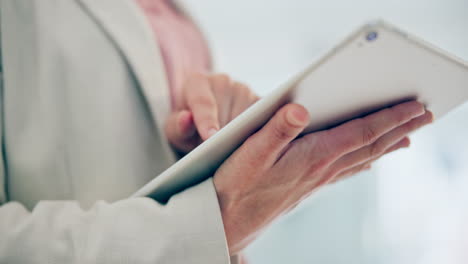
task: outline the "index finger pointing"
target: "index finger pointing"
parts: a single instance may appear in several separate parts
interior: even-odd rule
[[[199,74],[192,77],[190,81],[186,82],[191,85],[185,90],[186,94],[186,102],[193,115],[195,125],[200,136],[203,140],[207,139],[219,130],[219,124],[217,104],[215,97],[211,88],[211,84],[207,77],[201,74]]]

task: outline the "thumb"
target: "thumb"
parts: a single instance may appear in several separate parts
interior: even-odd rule
[[[288,104],[280,109],[263,128],[253,135],[246,143],[246,149],[252,152],[249,156],[262,161],[269,165],[274,164],[287,145],[292,141],[302,132],[309,122],[309,115],[307,111],[303,106],[296,104]]]
[[[188,152],[194,148],[199,143],[199,139],[193,119],[193,115],[190,111],[186,110],[180,110],[182,111],[173,112],[169,117],[166,122],[165,127],[165,132],[169,142],[180,152]]]

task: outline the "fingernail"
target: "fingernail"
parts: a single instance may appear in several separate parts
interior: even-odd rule
[[[287,115],[287,119],[289,123],[295,126],[304,126],[304,125],[308,120],[307,121],[308,117],[307,112],[302,109],[292,109],[288,111]]]
[[[213,135],[217,133],[218,130],[214,128],[212,128],[208,130],[208,138],[212,137]]]
[[[410,110],[413,112],[415,116],[419,116],[423,115],[426,111],[426,110],[423,104],[419,103],[413,105],[413,109]]]

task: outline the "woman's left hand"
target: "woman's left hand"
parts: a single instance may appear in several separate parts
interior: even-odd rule
[[[183,86],[181,95],[176,101],[176,105],[174,109],[166,122],[165,132],[168,139],[172,146],[181,154],[185,154],[189,152],[201,143],[210,137],[241,113],[252,104],[258,100],[258,96],[254,93],[246,86],[242,84],[231,80],[227,75],[221,74],[195,74],[188,78]]]

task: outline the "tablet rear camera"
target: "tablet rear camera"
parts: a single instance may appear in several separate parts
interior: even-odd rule
[[[378,33],[374,31],[367,33],[366,38],[367,41],[370,42],[375,41],[378,37]]]

